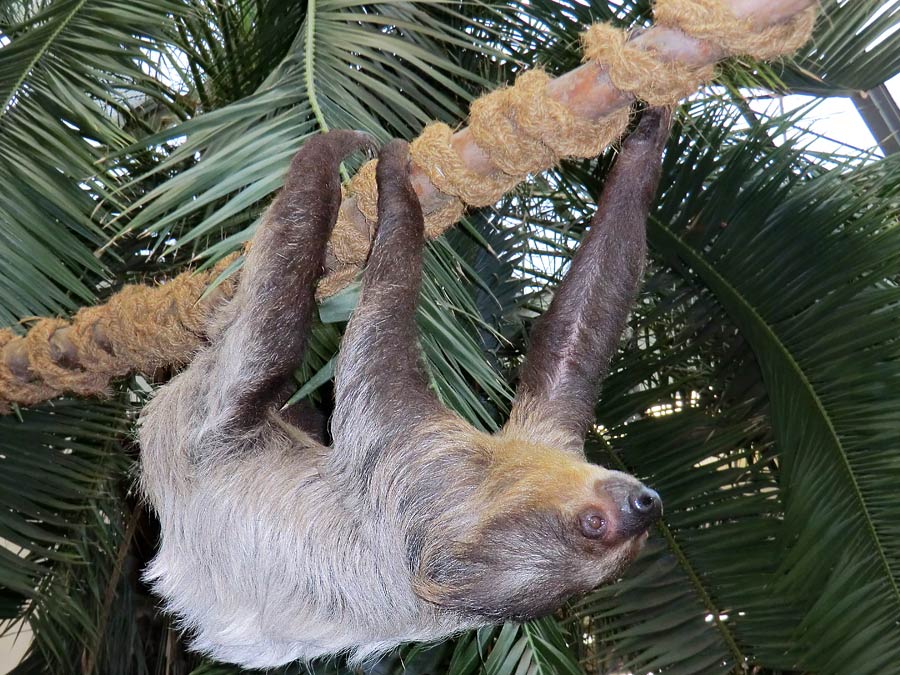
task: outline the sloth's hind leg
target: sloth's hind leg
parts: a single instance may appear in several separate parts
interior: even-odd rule
[[[348,475],[368,474],[386,447],[402,443],[413,445],[412,436],[426,425],[429,419],[447,415],[429,388],[418,345],[415,316],[421,278],[424,225],[421,207],[409,179],[408,145],[401,141],[394,141],[382,148],[377,169],[379,227],[364,275],[361,298],[343,338],[336,380],[336,408],[332,424],[335,446],[341,452],[333,458]]]
[[[143,419],[141,441],[145,451],[158,444],[183,448],[193,460],[213,460],[263,443],[257,431],[264,428],[268,412],[284,403],[291,390],[291,374],[302,358],[315,306],[315,285],[323,271],[326,244],[336,220],[341,200],[339,166],[344,157],[355,150],[374,145],[371,138],[364,133],[340,130],[310,138],[293,159],[282,191],[263,217],[246,260],[235,296],[222,314],[221,323],[209,346],[195,358],[188,369],[159,392]]]

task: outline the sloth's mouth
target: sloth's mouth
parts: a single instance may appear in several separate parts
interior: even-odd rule
[[[649,538],[649,529],[633,537],[627,544],[629,557],[632,559],[639,553]]]
[[[616,552],[616,561],[612,570],[606,574],[605,579],[617,579],[635,559],[645,544],[649,537],[649,530],[644,532],[633,536],[633,537],[622,542]]]

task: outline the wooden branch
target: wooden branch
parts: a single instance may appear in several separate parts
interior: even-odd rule
[[[215,299],[197,302],[209,279],[185,273],[158,287],[126,287],[104,305],[82,309],[73,321],[43,319],[34,324],[25,338],[0,328],[0,414],[10,411],[9,402],[30,405],[68,391],[84,396],[104,393],[111,379],[135,370],[147,370],[188,359],[202,340],[207,317],[219,300],[233,292],[233,281],[219,287]],[[613,86],[604,67],[591,61],[549,82],[546,94],[565,106],[572,115],[594,123],[632,104],[634,98]],[[717,45],[688,36],[677,29],[655,26],[632,36],[630,46],[653,52],[664,61],[697,67],[710,66],[726,55]],[[814,5],[817,0],[725,0],[732,13],[759,31],[783,24]],[[476,143],[470,129],[464,127],[451,138],[451,145],[468,171],[478,176],[489,177],[499,170]],[[426,213],[438,211],[453,199],[437,190],[421,166],[413,165],[412,183]],[[369,241],[369,226],[353,197],[345,200],[341,209],[350,233]],[[341,270],[337,259],[329,255],[328,269],[349,279],[356,270],[351,264]]]
[[[598,120],[633,103],[634,97],[613,87],[601,64],[587,63],[551,81],[549,92],[574,114],[592,120]],[[655,26],[632,37],[631,43],[643,49],[656,51],[663,59],[698,66],[713,65],[725,56],[717,46],[689,37],[677,29]],[[817,0],[728,0],[727,4],[738,18],[747,19],[760,30],[787,21],[815,4]],[[498,170],[475,142],[466,126],[453,135],[452,145],[470,171],[487,176]],[[421,168],[414,166],[411,178],[413,186],[426,213],[441,208],[448,200],[447,196],[438,191]],[[360,233],[368,237],[369,227],[363,215],[355,205],[355,198],[349,197],[343,207]],[[334,261],[329,258],[329,267]]]

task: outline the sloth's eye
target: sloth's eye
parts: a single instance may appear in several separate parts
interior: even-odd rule
[[[601,513],[592,510],[584,513],[580,516],[579,521],[581,531],[584,536],[595,539],[601,538],[606,534],[608,527],[607,521]]]

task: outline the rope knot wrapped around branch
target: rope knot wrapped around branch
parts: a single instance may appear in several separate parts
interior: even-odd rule
[[[437,237],[458,221],[467,206],[479,207],[494,204],[529,174],[542,171],[555,165],[564,157],[590,157],[598,154],[623,133],[628,124],[629,110],[625,107],[598,121],[592,121],[576,116],[548,93],[549,76],[540,69],[521,73],[513,86],[502,88],[481,97],[472,104],[468,126],[476,143],[489,157],[496,170],[487,175],[469,170],[452,144],[453,130],[444,123],[430,123],[410,146],[411,159],[444,196],[438,206],[424,213],[427,237]],[[369,233],[363,232],[342,208],[331,243],[331,251],[342,268],[359,266],[365,261],[377,216],[377,186],[375,180],[376,159],[364,165],[349,184],[347,192],[369,225]],[[326,278],[320,286],[320,295],[328,295],[334,285],[332,278]]]
[[[729,56],[747,55],[757,59],[770,59],[794,52],[810,39],[818,9],[813,6],[799,13],[788,22],[759,29],[748,19],[736,17],[724,0],[658,0],[653,8],[656,26],[676,29],[693,38],[710,43]],[[613,86],[655,106],[673,105],[696,90],[702,83],[710,81],[715,75],[715,65],[697,66],[665,58],[653,49],[641,48],[628,41],[628,32],[604,24],[593,24],[582,35],[584,59],[603,65]]]
[[[196,275],[184,273],[159,286],[127,286],[101,306],[82,309],[71,321],[44,318],[34,323],[25,337],[0,328],[0,414],[9,411],[8,401],[31,405],[69,391],[80,395],[103,394],[112,380],[134,370],[150,371],[159,366],[187,362],[201,343],[209,319],[219,299],[230,297],[236,288],[233,277],[216,289],[216,296],[199,302],[202,293],[230,261],[226,259],[210,272]],[[469,123],[470,136],[489,162],[490,169],[473,170],[455,148],[453,129],[442,123],[429,124],[410,147],[412,161],[438,192],[423,201],[427,237],[437,237],[461,218],[467,206],[490,206],[531,173],[543,171],[566,157],[594,157],[623,133],[629,121],[628,97],[621,96],[616,108],[597,121],[576,114],[549,93],[550,77],[540,69],[521,73],[514,85],[489,93],[473,103]],[[809,39],[816,17],[816,5],[795,14],[789,21],[761,27],[749,19],[735,17],[725,0],[658,0],[653,11],[657,25],[679,31],[726,54],[768,59],[793,52]],[[714,66],[685,64],[668,58],[611,26],[599,24],[589,27],[582,39],[585,59],[600,65],[615,88],[654,105],[673,105],[715,75]],[[344,188],[345,194],[331,241],[329,273],[319,284],[318,297],[328,297],[350,283],[365,260],[376,228],[377,210],[376,162],[371,160]]]

